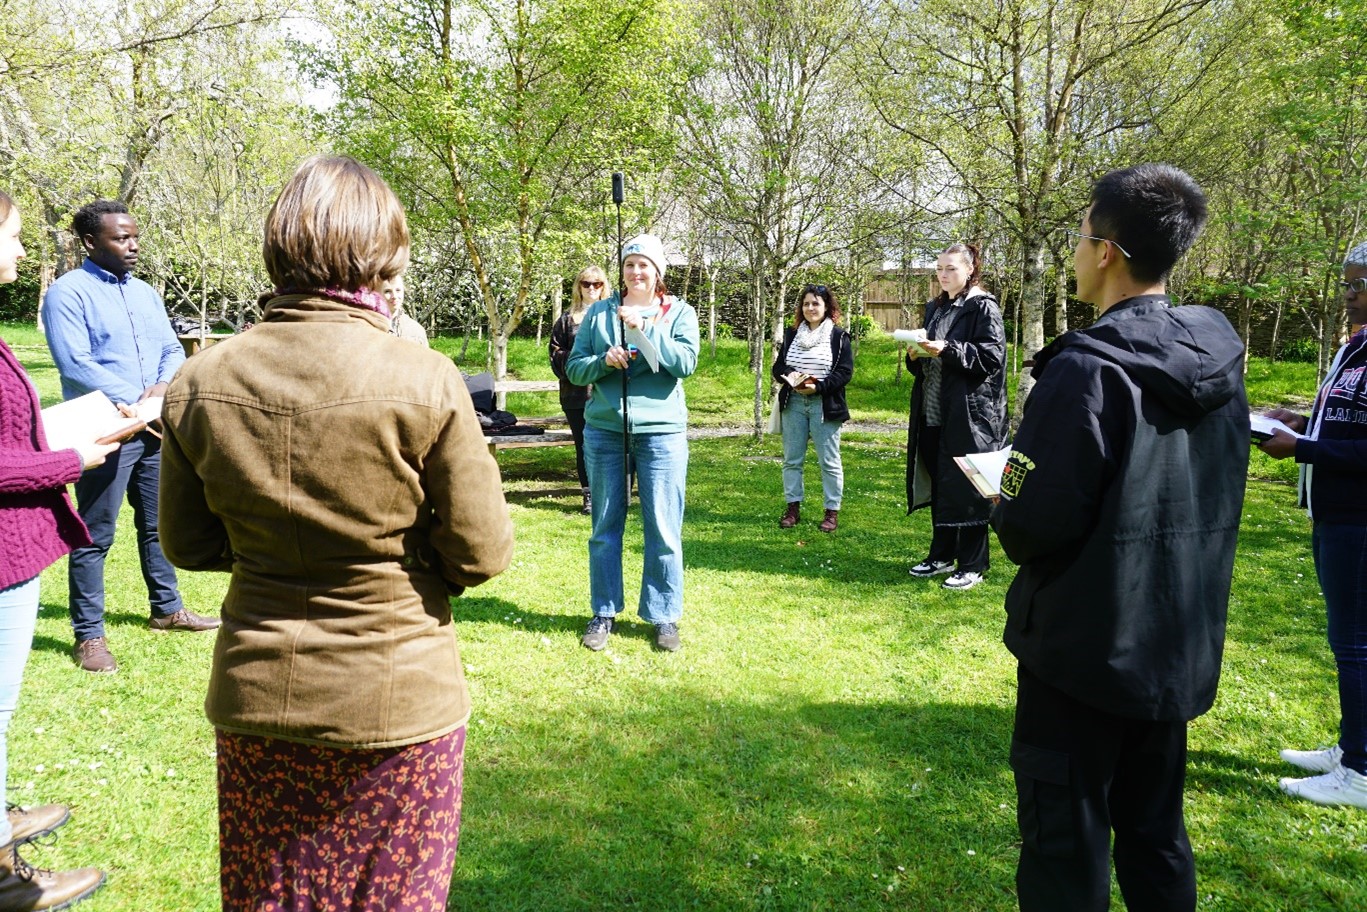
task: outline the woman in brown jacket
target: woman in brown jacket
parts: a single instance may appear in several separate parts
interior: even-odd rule
[[[403,272],[410,241],[401,205],[377,174],[348,158],[314,158],[305,163],[282,191],[266,219],[264,257],[276,291],[253,330],[199,354],[180,370],[165,396],[160,526],[164,551],[178,568],[230,572],[205,709],[217,731],[222,893],[224,910],[353,908],[445,910],[459,827],[464,735],[469,706],[448,598],[503,571],[511,556],[512,530],[500,482],[460,374],[445,355],[415,348],[389,334],[389,314],[379,288]]]

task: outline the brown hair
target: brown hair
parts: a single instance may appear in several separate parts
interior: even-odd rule
[[[404,271],[409,257],[410,238],[402,205],[388,185],[371,169],[349,157],[313,156],[304,162],[284,187],[266,217],[263,255],[268,273],[278,289],[309,290],[332,288],[353,292],[365,288],[377,291]]]
[[[965,293],[980,282],[982,270],[980,252],[978,246],[968,243],[954,243],[942,251],[940,255],[959,254],[966,258],[970,267],[970,274],[966,282],[962,293]],[[941,296],[947,299],[949,294],[942,289]]]
[[[798,299],[797,311],[793,327],[799,328],[805,320],[802,310],[806,296],[810,294],[816,296],[824,302],[826,310],[825,317],[831,319],[833,324],[839,326],[841,321],[841,311],[837,300],[832,291],[826,285],[808,284],[803,287]]]
[[[12,211],[17,208],[12,198],[4,191],[0,191],[0,223],[8,219]]]
[[[604,282],[604,298],[612,294],[612,288],[603,269],[596,265],[592,265],[582,270],[576,277],[573,284],[571,299],[572,305],[571,312],[575,314],[582,313],[586,308],[589,302],[586,300],[580,283],[584,280]]]

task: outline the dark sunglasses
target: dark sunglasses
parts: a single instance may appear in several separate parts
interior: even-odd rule
[[[591,289],[599,289],[604,287],[605,283],[601,281],[597,281],[581,280],[579,284],[582,288]]]
[[[814,294],[820,297],[826,297],[829,293],[827,286],[821,285],[807,284],[802,291],[802,295],[810,294]]]

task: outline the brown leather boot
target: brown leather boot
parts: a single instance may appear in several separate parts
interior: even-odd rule
[[[791,502],[787,504],[787,511],[779,522],[780,528],[787,529],[792,528],[797,525],[800,520],[800,502]]]
[[[826,509],[823,521],[819,525],[819,529],[823,532],[832,532],[836,530],[838,523],[837,519],[839,510]]]
[[[30,807],[7,804],[7,817],[12,831],[11,842],[18,843],[50,834],[68,821],[70,814],[68,807],[53,804]]]
[[[0,848],[0,909],[4,912],[35,912],[65,908],[90,896],[103,884],[106,875],[101,870],[91,867],[68,871],[52,871],[34,868],[17,855],[14,842]]]

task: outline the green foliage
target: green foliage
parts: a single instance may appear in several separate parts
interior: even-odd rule
[[[851,335],[855,340],[862,340],[876,332],[879,328],[877,321],[866,314],[856,314],[848,319],[848,328]]]
[[[1306,338],[1287,339],[1281,343],[1279,357],[1283,360],[1296,362],[1317,364],[1320,346],[1317,340]]]

